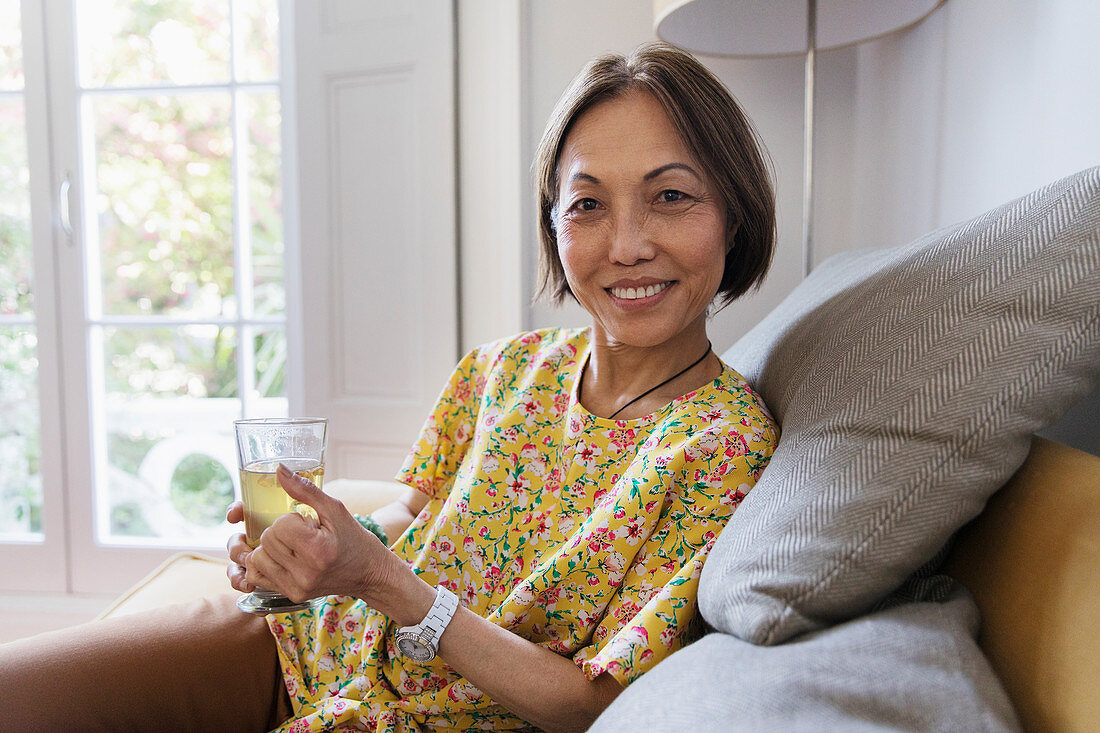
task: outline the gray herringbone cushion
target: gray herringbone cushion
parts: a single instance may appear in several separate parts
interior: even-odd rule
[[[722,633],[713,633],[665,659],[631,685],[603,713],[588,733],[688,732],[693,733],[876,733],[910,731],[943,731],[973,733],[1008,733],[1020,730],[1013,709],[974,639],[979,614],[966,594],[958,593],[942,603],[916,603],[884,610],[778,645],[761,647]]]
[[[1088,392],[1100,374],[1100,171],[1100,167],[1069,177],[972,220],[933,233],[903,247],[841,255],[823,264],[784,302],[726,354],[724,359],[754,383],[784,430],[769,467],[722,534],[705,567],[699,592],[702,614],[714,627],[754,643],[771,644],[866,612],[938,553],[955,531],[976,514],[1026,457],[1030,437]]]

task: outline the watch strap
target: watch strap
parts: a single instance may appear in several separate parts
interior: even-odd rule
[[[418,635],[421,639],[434,647],[438,647],[438,640],[449,624],[459,604],[457,596],[448,589],[442,586],[438,586],[435,600],[424,619],[419,624],[400,628],[397,633],[413,633]]]

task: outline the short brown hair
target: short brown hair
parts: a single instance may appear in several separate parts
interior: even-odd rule
[[[752,125],[726,87],[694,57],[667,43],[650,43],[639,47],[628,58],[616,53],[599,56],[587,64],[560,98],[538,146],[535,168],[539,218],[540,257],[536,297],[547,295],[555,304],[572,295],[557,251],[556,214],[559,180],[558,163],[564,141],[576,120],[595,104],[635,91],[645,91],[658,100],[689,150],[699,162],[725,204],[729,240],[721,283],[716,294],[722,307],[763,281],[770,265],[775,246],[776,230],[774,193],[762,145]]]

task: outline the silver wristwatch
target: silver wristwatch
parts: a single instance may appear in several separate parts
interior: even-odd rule
[[[400,628],[396,634],[396,645],[402,655],[419,662],[426,662],[434,659],[437,653],[439,639],[451,620],[458,606],[458,597],[445,587],[439,585],[435,601],[427,615],[419,624]]]

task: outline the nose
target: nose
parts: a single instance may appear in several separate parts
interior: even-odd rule
[[[645,213],[634,211],[623,211],[616,219],[609,250],[609,260],[617,264],[632,265],[652,259],[656,256],[657,248],[647,229]]]

